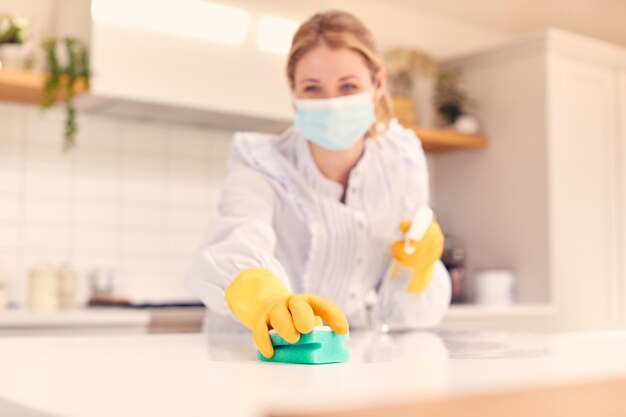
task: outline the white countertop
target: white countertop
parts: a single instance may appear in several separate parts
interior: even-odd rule
[[[152,318],[150,311],[138,310],[103,308],[98,308],[78,309],[49,312],[35,312],[23,310],[8,310],[0,313],[0,338],[5,337],[79,335],[128,334],[139,334],[147,332]]]
[[[497,306],[470,304],[452,304],[446,313],[445,320],[472,319],[482,319],[486,320],[501,319],[516,319],[534,317],[551,317],[556,314],[556,306],[549,304],[516,304],[505,306]]]
[[[150,311],[140,310],[105,308],[78,308],[76,309],[65,310],[50,312],[35,312],[24,310],[8,310],[0,313],[0,328],[28,328],[51,327],[64,327],[123,326],[147,325],[151,318]]]
[[[460,393],[493,391],[506,388],[576,381],[626,374],[626,332],[598,332],[549,335],[534,334],[450,332],[417,332],[385,336],[365,332],[353,334],[349,345],[353,356],[350,363],[314,366],[264,363],[257,360],[249,335],[200,334],[174,335],[98,336],[0,339],[0,415],[23,416],[167,416],[260,416],[271,410],[310,410],[447,396]]]
[[[186,326],[188,330],[201,329],[202,308],[131,309],[125,308],[98,308],[90,307],[44,313],[25,310],[16,310],[0,311],[0,336],[23,336],[95,334],[145,333],[149,325],[158,326],[173,322],[179,326]],[[542,304],[542,305],[483,306],[475,305],[454,305],[450,307],[440,327],[454,329],[472,329],[477,330],[481,328],[497,329],[501,328],[521,330],[528,329],[542,329],[537,320],[547,320],[555,314],[554,306]],[[524,326],[513,326],[521,322]],[[471,324],[478,324],[478,329]]]

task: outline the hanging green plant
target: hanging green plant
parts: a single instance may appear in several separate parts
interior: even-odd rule
[[[63,150],[68,151],[76,146],[76,136],[78,129],[74,99],[77,82],[85,83],[85,88],[89,88],[90,73],[87,47],[79,40],[73,38],[51,39],[44,40],[42,46],[46,52],[47,68],[49,75],[45,85],[43,101],[42,105],[44,109],[52,108],[62,92],[66,109],[66,116],[65,120]]]

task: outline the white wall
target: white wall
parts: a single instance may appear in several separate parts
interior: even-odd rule
[[[0,103],[0,265],[8,279],[10,301],[21,302],[24,298],[27,272],[36,264],[44,262],[69,262],[77,267],[82,279],[93,268],[113,268],[118,274],[118,288],[121,294],[141,299],[178,299],[190,297],[179,285],[191,255],[215,213],[232,132],[94,116],[81,117],[78,149],[66,154],[61,153],[62,111],[43,114],[35,107]]]
[[[484,58],[469,59],[461,62],[465,89],[475,100],[475,107],[490,142],[486,150],[457,152],[435,156],[435,162],[438,172],[434,186],[437,191],[437,206],[444,231],[460,240],[466,250],[467,258],[468,290],[472,293],[475,271],[486,268],[505,268],[514,270],[518,280],[517,296],[520,302],[533,303],[550,301],[550,287],[548,257],[548,212],[546,128],[545,58],[532,50],[527,53],[494,53]]]

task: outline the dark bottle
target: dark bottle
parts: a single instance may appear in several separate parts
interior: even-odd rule
[[[442,257],[442,261],[447,269],[451,279],[452,294],[451,299],[451,304],[462,303],[465,301],[465,251],[452,239],[447,239]]]

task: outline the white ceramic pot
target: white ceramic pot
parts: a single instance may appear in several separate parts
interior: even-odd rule
[[[2,69],[19,70],[23,70],[27,68],[27,65],[32,52],[31,46],[27,44],[0,44],[0,62],[2,66]]]
[[[417,120],[417,124],[422,127],[434,127],[436,123],[437,112],[435,106],[435,98],[436,76],[419,76],[414,79],[413,96],[416,106]]]
[[[470,134],[476,134],[479,132],[480,128],[478,121],[474,116],[470,115],[461,115],[456,121],[454,125],[455,129],[461,133]]]

